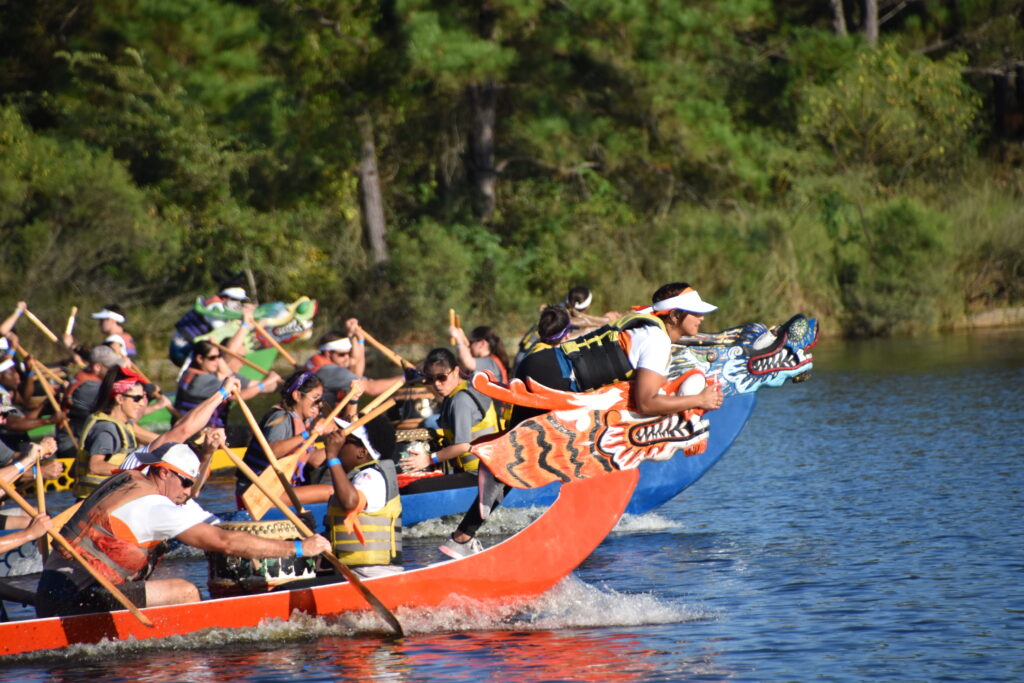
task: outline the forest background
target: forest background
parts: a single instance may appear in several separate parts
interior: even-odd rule
[[[249,272],[260,300],[289,300],[304,293],[321,301],[321,328],[354,314],[382,340],[431,343],[446,337],[447,308],[457,308],[467,325],[491,324],[510,339],[535,322],[538,304],[560,300],[577,283],[595,290],[595,309],[626,310],[664,282],[686,279],[722,309],[704,325],[711,330],[752,319],[775,324],[800,311],[821,317],[825,332],[853,337],[913,333],[965,323],[973,312],[1021,307],[1024,286],[1024,1],[772,0],[136,0],[0,2],[0,290],[5,311],[24,298],[36,314],[60,328],[71,304],[90,311],[112,301],[125,307],[144,351],[162,355],[175,319],[229,274]]]

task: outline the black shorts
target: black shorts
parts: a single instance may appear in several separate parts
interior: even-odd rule
[[[79,589],[65,573],[53,570],[43,570],[37,590],[36,611],[38,617],[63,616],[125,609],[107,589],[95,582]],[[138,608],[146,607],[146,596],[145,581],[135,581],[120,584],[116,587]]]

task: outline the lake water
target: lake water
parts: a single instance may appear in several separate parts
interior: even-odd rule
[[[574,575],[525,609],[503,614],[468,608],[397,613],[411,635],[396,641],[369,634],[379,625],[372,619],[306,619],[236,632],[218,632],[154,643],[89,646],[64,654],[0,661],[0,679],[16,681],[188,681],[247,679],[260,681],[425,680],[563,681],[796,680],[1024,680],[1024,334],[1018,331],[840,345],[826,340],[815,349],[816,367],[811,381],[762,392],[754,416],[727,456],[696,485],[652,514],[627,517]],[[429,556],[446,527],[432,523],[414,530],[414,553]],[[491,530],[513,528],[525,522],[522,511],[513,511]],[[186,560],[179,557],[161,571],[183,571]],[[197,582],[205,582],[205,567],[190,570]],[[214,494],[230,483],[219,479]]]

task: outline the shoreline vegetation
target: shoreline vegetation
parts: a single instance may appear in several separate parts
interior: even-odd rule
[[[491,324],[512,347],[535,319],[539,305],[560,300],[571,286],[584,283],[595,292],[593,311],[626,311],[666,281],[688,280],[720,308],[704,328],[720,329],[751,320],[777,325],[798,311],[820,318],[823,334],[852,339],[1024,322],[1024,1],[917,3],[739,0],[563,3],[450,1],[253,3],[224,0],[146,0],[131,4],[57,1],[0,6],[0,158],[1,310],[22,299],[55,330],[77,304],[82,339],[90,340],[88,313],[115,302],[124,307],[144,361],[162,359],[174,321],[227,278],[249,273],[261,302],[310,295],[322,305],[313,337],[351,316],[396,347],[430,346],[447,338],[447,308],[457,309],[466,327]],[[44,360],[49,343],[22,324],[18,331]]]

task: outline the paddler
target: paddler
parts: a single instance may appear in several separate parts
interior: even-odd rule
[[[394,463],[381,454],[393,446],[393,437],[389,438],[387,427],[371,422],[345,437],[339,429],[328,436],[325,443],[326,464],[331,476],[333,494],[329,500],[326,524],[328,537],[338,558],[361,576],[369,578],[402,572],[402,508]],[[348,423],[338,419],[339,427],[347,427]]]
[[[170,343],[169,358],[176,366],[181,366],[190,354],[194,339],[206,334],[230,321],[243,319],[243,308],[250,300],[245,289],[232,281],[223,284],[218,294],[210,297],[198,297],[192,308],[177,321]]]
[[[129,359],[135,359],[137,351],[134,339],[126,330],[124,326],[127,321],[127,316],[123,309],[115,304],[108,304],[98,312],[91,314],[91,318],[97,321],[100,331],[104,338],[104,343],[118,343],[124,347],[120,349],[116,349]],[[73,338],[69,339],[70,335],[65,335],[64,343],[69,348],[74,348]]]
[[[44,478],[51,478],[50,475],[59,476],[64,467],[57,461],[51,461],[47,464],[41,464],[43,460],[52,456],[56,448],[56,443],[52,437],[44,437],[39,444],[27,444],[19,451],[13,451],[0,441],[0,478],[11,485],[18,480],[25,482],[34,480],[34,466],[42,467]],[[0,511],[0,529],[24,529],[34,521],[19,511],[13,515]],[[22,543],[38,538],[41,534],[30,537],[17,536],[24,539],[20,543],[8,545],[6,549],[16,547]],[[0,542],[8,540],[14,533],[0,538]],[[4,493],[0,490],[0,499],[4,498]],[[0,415],[0,423],[4,419]]]
[[[701,299],[697,291],[687,283],[677,282],[663,285],[652,296],[652,304],[585,335],[565,341],[555,347],[527,355],[516,369],[516,378],[534,380],[547,387],[565,391],[582,392],[626,380],[630,381],[630,405],[635,412],[646,415],[668,415],[696,408],[713,411],[722,405],[723,395],[717,384],[709,383],[700,393],[691,396],[669,395],[661,392],[671,367],[672,343],[683,337],[697,335],[706,314],[716,311],[717,307]],[[478,496],[449,540],[438,549],[456,559],[478,552],[482,547],[475,536],[486,514],[500,503],[510,487],[498,484],[486,467],[480,467],[480,488],[485,497]],[[545,411],[514,406],[509,428]]]
[[[345,331],[332,330],[324,334],[319,341],[318,352],[309,358],[305,365],[305,369],[315,373],[322,381],[325,389],[323,411],[330,411],[338,400],[348,393],[354,380],[363,380],[364,394],[371,397],[377,396],[394,384],[401,375],[383,379],[372,379],[365,376],[365,337],[357,318],[347,318],[345,322]]]
[[[71,384],[65,391],[62,406],[68,417],[70,427],[76,439],[79,438],[96,402],[103,379],[111,368],[127,366],[127,360],[108,346],[100,344],[87,353],[89,361],[86,367],[76,373]],[[63,455],[68,454],[73,458],[76,454],[75,447],[65,430],[57,430],[58,452]]]
[[[115,584],[136,606],[155,606],[195,602],[200,599],[199,589],[183,578],[148,579],[167,546],[164,542],[172,538],[199,549],[247,558],[313,556],[331,548],[324,536],[315,535],[301,541],[278,540],[260,537],[243,531],[229,531],[216,526],[219,521],[191,498],[191,490],[200,470],[200,460],[186,444],[170,442],[141,457],[141,469],[117,472],[97,487],[60,532],[91,566]],[[50,554],[38,584],[36,610],[38,617],[76,614],[119,609],[120,605],[88,572],[58,551]]]

